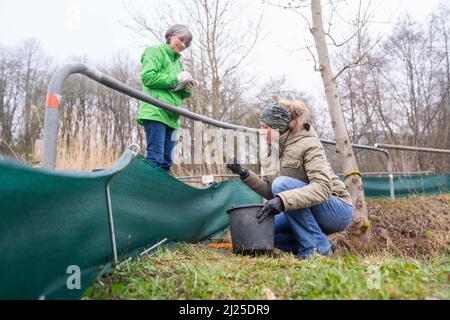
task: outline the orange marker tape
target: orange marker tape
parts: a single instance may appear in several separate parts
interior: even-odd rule
[[[53,108],[58,109],[60,108],[60,104],[59,99],[55,93],[48,93],[47,97],[46,106],[48,108]]]
[[[230,243],[210,243],[207,245],[211,247],[222,248],[232,248],[232,244]]]

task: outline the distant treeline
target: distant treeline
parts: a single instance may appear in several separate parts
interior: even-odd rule
[[[445,149],[450,149],[450,39],[449,8],[443,7],[422,24],[416,22],[409,16],[402,16],[396,23],[391,35],[387,36],[368,52],[360,66],[346,69],[338,78],[347,126],[353,143],[372,145],[377,142]],[[81,76],[72,76],[65,83],[61,108],[58,164],[59,168],[90,169],[112,165],[130,143],[137,142],[145,151],[145,138],[142,129],[135,122],[139,102]],[[47,87],[51,76],[59,66],[47,55],[36,40],[28,38],[15,47],[0,46],[0,152],[32,163],[41,149],[39,142],[42,138]],[[224,55],[225,46],[199,45],[184,57],[186,67],[194,76],[199,84],[193,98],[186,101],[185,108],[215,119],[252,127],[259,127],[258,112],[275,95],[304,98],[308,96],[301,88],[288,88],[284,78],[275,79],[255,88],[255,77],[242,77],[241,57],[235,57],[236,63],[227,65],[229,56]],[[73,60],[87,63],[124,83],[136,88],[141,88],[139,75],[140,67],[139,62],[122,53],[113,55],[100,64],[76,56]],[[448,156],[409,152],[394,152],[394,171],[414,171],[433,170],[437,172],[450,172],[450,160]],[[349,43],[336,51],[333,61],[337,68],[345,65],[369,45],[369,34],[355,42]],[[309,98],[314,123],[323,138],[333,139],[329,118],[323,113],[325,101]],[[386,171],[384,156],[365,151],[357,153],[361,171]],[[224,169],[193,165],[188,168],[175,167],[175,174],[223,173]],[[337,157],[327,146],[329,156],[338,172]],[[182,119],[183,127],[193,130],[193,121]],[[209,41],[209,35],[204,35],[201,41]],[[251,48],[240,54],[247,55]],[[235,41],[234,46],[243,45]]]

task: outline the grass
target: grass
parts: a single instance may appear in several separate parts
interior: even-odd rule
[[[292,255],[278,252],[272,257],[263,256],[255,257],[236,255],[227,249],[212,248],[201,244],[192,245],[180,244],[170,249],[161,248],[151,256],[125,263],[116,268],[111,275],[102,276],[85,294],[85,299],[450,299],[450,269],[449,258],[447,254],[426,259],[414,259],[385,253],[366,255],[345,254],[331,258],[317,256],[307,260],[298,260]]]
[[[179,244],[175,246],[161,248],[146,258],[124,263],[115,268],[112,273],[99,278],[85,293],[85,299],[266,299],[450,299],[450,258],[449,251],[450,237],[450,195],[438,195],[430,197],[411,197],[394,201],[380,199],[368,201],[368,209],[373,223],[371,245],[364,252],[352,249],[344,232],[331,236],[338,245],[338,254],[332,259],[320,256],[305,260],[298,260],[292,255],[277,250],[272,258],[265,256],[255,257],[236,255],[229,249],[212,248],[204,244]],[[221,241],[230,241],[225,236]]]

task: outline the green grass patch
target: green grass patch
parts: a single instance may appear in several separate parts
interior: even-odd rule
[[[278,299],[450,299],[450,267],[448,254],[427,259],[415,259],[388,254],[356,255],[344,255],[331,258],[317,256],[307,260],[298,260],[292,255],[283,253],[270,257],[265,256],[255,257],[236,255],[225,249],[211,248],[205,245],[195,245],[181,244],[171,248],[161,248],[151,256],[128,262],[118,266],[112,273],[99,278],[85,294],[85,299]]]

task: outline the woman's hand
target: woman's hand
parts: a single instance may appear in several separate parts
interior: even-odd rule
[[[260,210],[257,214],[256,217],[257,218],[259,223],[260,223],[266,218],[271,215],[276,215],[280,213],[284,210],[284,205],[282,200],[280,197],[276,196],[276,197],[272,199],[265,203],[265,204]]]
[[[186,85],[185,90],[185,91],[190,92],[192,92],[194,89],[196,84],[195,81],[191,81]]]
[[[242,180],[246,179],[250,174],[250,173],[249,169],[246,168],[237,163],[236,158],[233,158],[231,162],[227,164],[228,169],[229,169],[234,173],[239,175],[241,179]]]
[[[177,77],[178,81],[181,82],[188,80],[189,80],[193,81],[193,77],[192,76],[189,72],[185,71],[183,71],[179,73]]]

